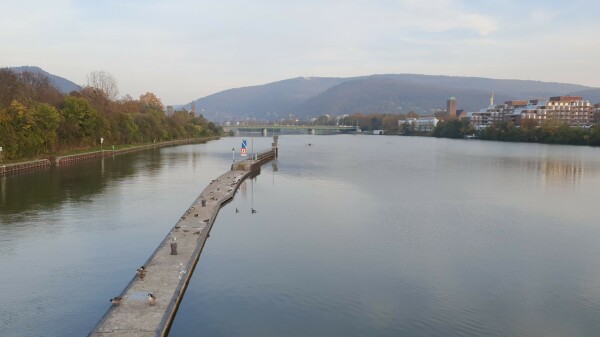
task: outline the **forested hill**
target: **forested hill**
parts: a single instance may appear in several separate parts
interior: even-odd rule
[[[20,73],[27,72],[44,75],[49,79],[51,84],[55,87],[62,93],[67,94],[73,91],[81,91],[82,87],[69,80],[59,76],[51,74],[38,67],[32,66],[22,66],[18,67],[12,67],[8,69],[16,73]]]
[[[166,116],[160,99],[150,92],[141,95],[139,99],[134,99],[127,95],[121,99],[111,98],[110,92],[116,92],[116,82],[111,82],[112,76],[104,72],[94,72],[90,73],[102,86],[89,85],[80,90],[66,95],[53,86],[48,77],[40,73],[25,71],[18,73],[5,68],[0,70],[0,145],[3,149],[2,154],[4,158],[10,160],[53,155],[74,149],[90,149],[100,145],[100,138],[104,138],[104,145],[136,144],[197,137],[218,135],[221,131],[213,123],[184,111],[175,112],[172,116]]]
[[[495,93],[496,102],[512,99],[529,99],[580,93],[597,93],[599,89],[575,84],[520,80],[513,80],[472,77],[442,76],[407,74],[386,74],[359,77],[341,78],[300,77],[261,85],[227,90],[195,100],[196,111],[211,120],[221,121],[225,120],[251,118],[277,120],[293,114],[295,118],[304,119],[328,114],[332,115],[360,113],[406,113],[413,111],[427,115],[437,109],[444,109],[448,98],[452,96],[457,98],[458,109],[473,111],[486,107],[489,103],[491,92]],[[183,107],[191,108],[191,102]],[[596,96],[588,98],[592,101]]]

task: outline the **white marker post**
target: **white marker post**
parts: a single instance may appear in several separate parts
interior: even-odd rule
[[[0,145],[0,164],[2,161],[2,153],[3,149]]]
[[[102,147],[104,139],[103,138],[102,136],[100,139],[101,146],[101,150],[102,152]]]

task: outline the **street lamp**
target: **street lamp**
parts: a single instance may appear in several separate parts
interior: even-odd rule
[[[253,139],[254,128],[253,128],[254,126],[254,122],[252,122],[256,119],[254,118],[253,118],[249,121],[251,121],[251,148],[252,156],[254,156]]]

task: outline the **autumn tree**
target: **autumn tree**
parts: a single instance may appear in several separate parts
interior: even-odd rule
[[[63,109],[61,110],[63,117],[63,122],[59,128],[59,138],[67,144],[73,145],[78,143],[88,145],[93,145],[98,138],[104,134],[105,122],[102,118],[86,99],[70,96],[66,96]]]
[[[11,104],[12,101],[19,98],[18,96],[22,88],[22,84],[19,80],[19,78],[16,73],[6,68],[2,68],[0,71],[0,106],[6,107]]]
[[[419,114],[415,113],[417,112],[411,111],[407,114],[407,116],[405,117],[410,118],[416,118],[418,119],[420,117]]]
[[[31,109],[33,120],[36,126],[36,130],[42,140],[45,150],[49,152],[53,152],[57,143],[58,137],[57,131],[61,120],[60,116],[56,108],[44,103],[39,103],[34,105]]]
[[[392,114],[394,115],[385,115],[383,118],[382,126],[385,131],[390,131],[399,129],[398,128],[398,122],[400,118],[400,115]]]
[[[140,101],[141,111],[143,112],[147,112],[151,110],[162,111],[163,111],[164,107],[161,101],[154,93],[148,92],[145,94],[141,95],[139,101]]]
[[[58,104],[62,101],[63,97],[59,90],[51,84],[49,77],[42,73],[27,71],[25,71],[19,74],[19,80],[22,84],[22,96],[39,103]]]
[[[140,111],[140,102],[137,100],[133,99],[133,97],[128,94],[125,94],[121,99],[116,102],[118,111],[122,113],[139,113]]]
[[[116,100],[118,93],[118,87],[116,79],[109,73],[105,71],[91,71],[86,77],[87,86],[99,90],[94,93],[103,94],[104,96],[110,100]]]

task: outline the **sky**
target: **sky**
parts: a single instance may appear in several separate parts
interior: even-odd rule
[[[0,67],[31,65],[84,85],[87,73],[98,70],[107,71],[117,79],[120,94],[136,97],[146,92],[154,92],[166,105],[187,103],[198,98],[230,88],[262,84],[299,76],[340,77],[393,73],[469,76],[565,82],[600,87],[600,21],[598,17],[600,0],[546,1],[510,0],[385,0],[344,1],[226,0],[213,1],[193,0],[38,0],[0,0]]]

